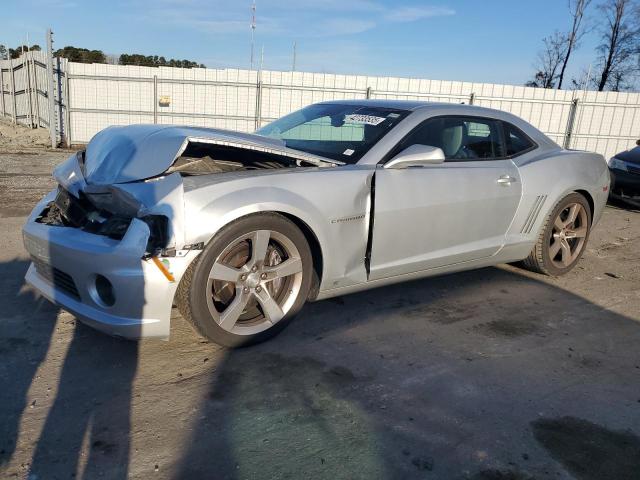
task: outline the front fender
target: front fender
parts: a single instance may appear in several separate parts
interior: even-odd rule
[[[319,209],[306,199],[299,195],[281,188],[267,187],[253,187],[228,193],[211,201],[196,211],[188,210],[188,225],[186,234],[189,239],[189,243],[209,242],[222,227],[246,215],[262,212],[280,212],[295,216],[309,226],[316,236],[320,244],[321,248],[328,243],[324,226],[323,216]]]
[[[296,218],[308,226],[318,241],[323,259],[320,289],[333,288],[366,281],[366,270],[364,262],[367,246],[370,199],[370,189],[366,180],[372,172],[337,171],[311,175],[289,175],[274,182],[273,178],[246,179],[246,185],[239,182],[223,182],[188,191],[185,195],[186,243],[208,243],[221,228],[246,215],[262,212],[280,212]]]

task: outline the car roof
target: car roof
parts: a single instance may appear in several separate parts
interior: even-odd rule
[[[449,110],[456,110],[456,114],[460,114],[460,110],[464,110],[469,112],[469,114],[482,115],[487,115],[498,118],[511,117],[515,116],[505,111],[462,103],[431,102],[425,101],[401,100],[373,99],[354,99],[352,100],[336,100],[321,102],[319,104],[327,104],[348,105],[378,107],[405,110],[415,112],[419,111],[434,110],[444,111]]]
[[[336,100],[320,102],[320,104],[330,104],[349,105],[378,107],[407,110],[415,110],[432,106],[440,106],[451,105],[446,103],[434,102],[403,100],[370,99],[369,99],[354,99],[350,100]]]

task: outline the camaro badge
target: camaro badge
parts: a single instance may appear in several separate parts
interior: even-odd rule
[[[337,219],[332,219],[331,222],[333,224],[347,222],[351,221],[360,220],[364,218],[366,214],[362,214],[360,215],[354,216]]]

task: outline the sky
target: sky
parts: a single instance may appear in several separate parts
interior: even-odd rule
[[[533,2],[498,0],[419,1],[413,0],[256,0],[255,52],[257,65],[264,46],[264,69],[291,71],[294,41],[297,46],[296,70],[304,71],[374,75],[513,84],[521,85],[532,77],[536,56],[542,45],[542,38],[557,29],[568,30],[570,20],[566,0],[540,0]],[[0,43],[13,47],[25,41],[28,34],[30,43],[44,44],[44,33],[49,26],[54,30],[55,49],[68,45],[101,50],[108,54],[135,53],[193,60],[212,68],[249,68],[251,37],[251,0],[101,0],[2,0],[0,22]],[[571,62],[568,77],[579,76],[595,58],[596,36],[592,34],[586,36]],[[589,15],[593,21],[597,13],[592,9]]]

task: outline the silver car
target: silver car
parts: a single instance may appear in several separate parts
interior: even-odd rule
[[[201,128],[160,125],[110,127],[97,134],[85,148],[54,171],[59,186],[36,206],[24,227],[24,243],[33,260],[25,279],[45,296],[90,325],[108,333],[129,338],[169,337],[172,306],[176,306],[198,333],[217,343],[233,347],[261,341],[282,330],[307,300],[319,300],[427,276],[519,261],[530,270],[551,275],[563,275],[576,265],[607,200],[610,179],[606,161],[598,154],[565,150],[523,120],[505,112],[464,105],[413,102],[357,100],[315,104],[281,118],[252,134]]]

